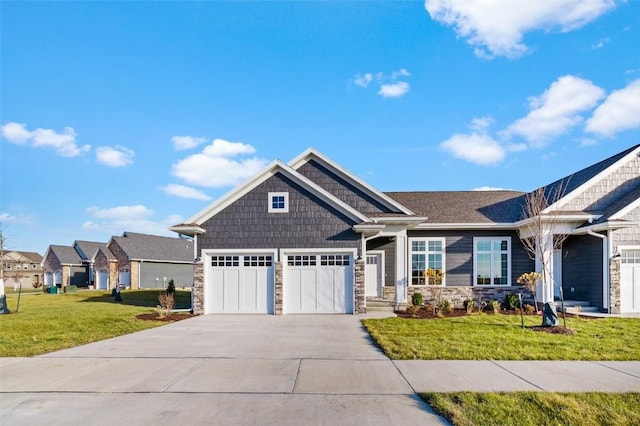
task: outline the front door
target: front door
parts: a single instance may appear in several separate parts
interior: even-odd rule
[[[382,254],[369,254],[366,256],[365,275],[365,293],[366,297],[382,297]]]

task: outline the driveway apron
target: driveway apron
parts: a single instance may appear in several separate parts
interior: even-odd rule
[[[447,424],[419,399],[398,368],[372,342],[360,323],[360,317],[345,315],[291,315],[287,316],[207,315],[136,333],[32,358],[6,358],[0,360],[0,424],[174,424],[178,421],[193,424],[329,425],[394,424]]]

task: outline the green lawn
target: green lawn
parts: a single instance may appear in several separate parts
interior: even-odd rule
[[[508,426],[571,425],[594,426],[606,425],[617,426],[640,425],[640,393],[555,393],[535,392],[481,393],[461,392],[459,393],[426,393],[420,395],[437,413],[445,417],[455,426],[495,425]]]
[[[498,315],[474,314],[466,317],[431,319],[426,320],[397,318],[367,319],[362,322],[374,340],[390,358],[401,360],[419,359],[466,360],[640,360],[640,319],[618,318],[603,318],[597,319],[567,318],[567,327],[575,331],[574,335],[557,335],[521,328],[520,317],[515,315]],[[525,326],[540,325],[541,319],[535,316],[525,316]]]
[[[0,316],[0,356],[31,356],[80,345],[162,325],[161,322],[139,320],[134,317],[138,314],[153,311],[158,302],[157,296],[161,291],[151,290],[125,290],[121,292],[123,302],[115,303],[109,291],[81,291],[73,293],[55,295],[38,292],[23,293],[20,301],[19,312],[15,313],[18,295],[12,291],[7,291],[7,304],[12,313]],[[176,290],[176,307],[190,307],[190,292]]]

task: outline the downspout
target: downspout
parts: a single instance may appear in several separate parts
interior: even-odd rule
[[[602,260],[603,274],[603,301],[606,306],[602,308],[606,308],[609,313],[610,311],[610,299],[609,268],[608,261],[609,257],[609,253],[608,239],[606,235],[599,234],[595,232],[591,229],[587,229],[587,234],[594,237],[598,238],[602,240],[603,252]]]

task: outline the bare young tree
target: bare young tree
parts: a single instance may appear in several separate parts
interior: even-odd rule
[[[548,207],[560,200],[564,195],[568,181],[564,181],[553,187],[539,188],[525,196],[522,225],[518,229],[518,233],[524,247],[531,259],[540,262],[543,285],[551,288],[555,286],[552,276],[552,265],[554,252],[561,249],[564,242],[569,235],[562,232],[561,214],[556,211],[547,211]],[[558,284],[562,305],[562,309],[564,312],[564,298],[562,286]],[[566,318],[564,324],[566,329]]]

